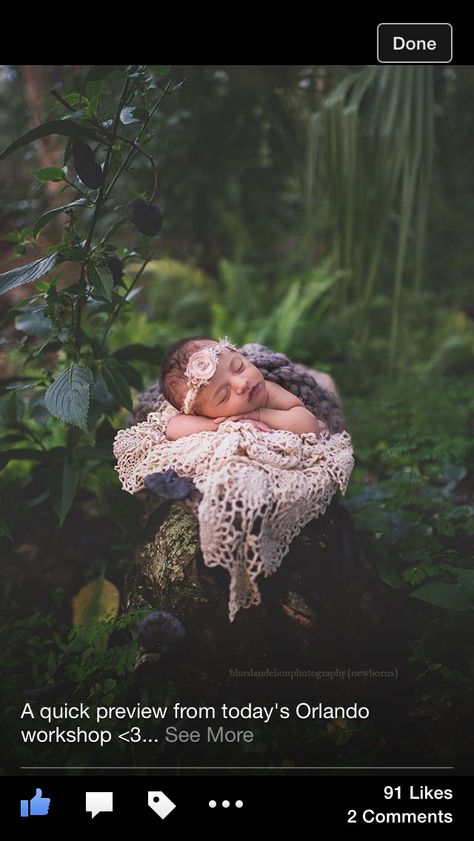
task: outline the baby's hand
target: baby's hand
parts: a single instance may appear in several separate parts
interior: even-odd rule
[[[219,417],[214,419],[214,422],[219,424],[225,421],[234,421],[250,419],[259,420],[259,410],[253,410],[248,412],[229,416],[225,416]]]
[[[248,423],[254,426],[255,428],[261,430],[259,431],[273,432],[273,429],[264,422],[249,418],[239,418],[244,422]]]
[[[225,421],[240,421],[249,423],[261,431],[273,432],[272,428],[262,421],[258,420],[258,410],[255,410],[239,415],[228,416],[216,418],[213,421],[218,425]]]

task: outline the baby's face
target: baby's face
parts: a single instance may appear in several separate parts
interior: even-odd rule
[[[263,406],[266,398],[265,380],[260,370],[249,361],[244,355],[226,348],[219,354],[216,371],[210,382],[199,389],[195,410],[196,414],[212,418],[246,413]]]

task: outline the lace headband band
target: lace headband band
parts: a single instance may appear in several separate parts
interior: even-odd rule
[[[193,406],[200,387],[209,383],[216,371],[219,355],[225,348],[233,350],[237,350],[236,346],[231,343],[227,336],[222,339],[219,339],[217,343],[200,349],[192,354],[189,358],[185,374],[189,384],[189,387],[182,406],[181,411],[185,414],[191,414],[193,411]]]

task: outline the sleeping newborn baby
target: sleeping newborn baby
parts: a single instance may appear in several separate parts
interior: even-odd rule
[[[216,431],[223,421],[239,421],[251,424],[259,430],[269,432],[275,429],[283,429],[299,434],[312,432],[318,435],[325,426],[304,405],[301,400],[278,384],[265,380],[260,370],[226,338],[217,341],[205,338],[184,339],[172,346],[164,357],[160,382],[164,397],[181,412],[169,420],[166,431],[167,439],[174,440],[201,431]]]

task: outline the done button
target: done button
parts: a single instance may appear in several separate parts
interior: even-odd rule
[[[402,63],[417,64],[448,63],[452,61],[453,53],[453,29],[451,24],[447,23],[398,23],[380,23],[377,28],[377,58],[380,63]]]

